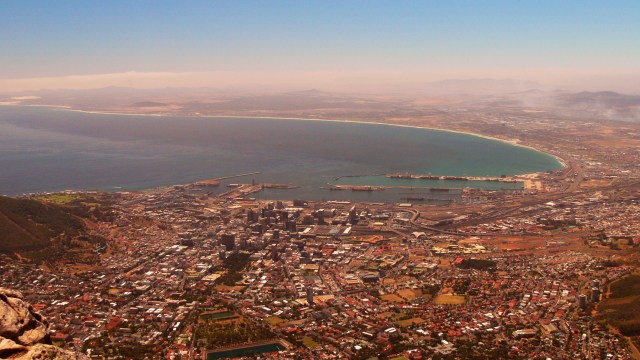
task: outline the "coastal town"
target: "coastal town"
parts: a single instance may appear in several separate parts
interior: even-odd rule
[[[206,188],[220,186],[219,182],[179,185],[134,192],[67,192],[60,194],[34,194],[41,197],[64,196],[75,201],[94,202],[108,209],[109,219],[95,220],[90,234],[109,241],[94,248],[100,263],[50,262],[45,268],[1,254],[2,287],[19,290],[50,321],[52,342],[95,359],[141,358],[212,359],[232,357],[317,359],[530,358],[632,359],[636,354],[637,339],[615,330],[599,309],[612,293],[612,284],[635,273],[640,239],[637,169],[604,168],[572,158],[569,168],[530,177],[538,185],[521,191],[464,190],[469,201],[430,206],[419,201],[399,203],[371,203],[258,200],[251,195],[262,187],[255,184],[235,185],[213,196]],[[626,174],[613,180],[612,172]],[[593,191],[590,183],[599,180]]]
[[[269,190],[297,189],[296,184],[262,184],[255,181],[255,172],[139,191],[73,191],[27,194],[23,198],[80,209],[87,232],[82,241],[71,240],[64,252],[29,252],[0,254],[1,287],[17,290],[50,322],[52,344],[95,359],[214,359],[235,357],[297,359],[438,359],[531,358],[640,359],[640,322],[637,305],[640,240],[640,151],[637,125],[613,122],[601,125],[602,135],[594,142],[588,126],[569,119],[559,123],[539,114],[515,111],[498,116],[475,108],[473,126],[486,135],[526,145],[554,156],[564,165],[562,169],[522,175],[477,178],[445,175],[400,173],[380,174],[391,181],[412,181],[411,190],[427,195],[399,195],[396,202],[285,200],[270,199]],[[394,191],[394,186],[351,185],[342,182],[323,189],[328,194],[337,193]],[[455,131],[471,131],[465,117],[456,112],[457,121],[447,126]],[[476,181],[503,184],[496,188],[473,187]],[[400,124],[439,127],[424,119]],[[448,186],[448,182],[468,185],[461,188]]]
[[[513,1],[255,1],[82,1],[0,0],[2,20],[0,67],[0,360],[640,360],[640,1]]]

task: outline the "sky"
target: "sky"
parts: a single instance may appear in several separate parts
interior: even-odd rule
[[[208,1],[117,1],[50,1],[0,0],[0,92],[48,88],[92,88],[112,85],[149,88],[156,87],[225,87],[278,86],[292,88],[369,88],[418,84],[447,79],[514,79],[535,81],[550,86],[596,90],[616,90],[640,93],[640,1],[548,0],[416,1],[380,0]]]

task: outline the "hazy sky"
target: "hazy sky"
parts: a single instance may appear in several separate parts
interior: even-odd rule
[[[640,1],[537,0],[411,1],[356,1],[352,0],[324,1],[46,1],[0,0],[0,90],[95,87],[113,85],[140,87],[178,86],[247,86],[256,85],[322,87],[360,87],[394,85],[452,78],[511,78],[531,80],[554,86],[616,89],[640,92]]]

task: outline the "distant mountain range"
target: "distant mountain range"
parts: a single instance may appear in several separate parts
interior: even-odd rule
[[[452,95],[458,94],[477,95],[496,95],[517,92],[532,90],[543,90],[548,88],[536,82],[524,80],[498,79],[451,79],[427,83],[423,88],[425,93],[429,94]]]
[[[500,79],[454,79],[427,83],[416,83],[404,88],[402,92],[394,92],[398,87],[389,87],[389,94],[360,94],[327,92],[316,89],[285,92],[263,91],[245,92],[206,88],[179,88],[141,89],[114,87],[84,90],[40,90],[0,96],[0,102],[5,104],[46,105],[66,106],[81,110],[199,115],[296,116],[314,116],[343,118],[406,117],[437,114],[438,108],[415,104],[430,104],[429,99],[437,100],[439,105],[451,108],[476,104],[491,104],[499,110],[499,106],[518,106],[538,109],[591,119],[640,121],[640,96],[623,94],[609,91],[593,92],[570,92],[547,88],[533,81]]]
[[[582,92],[558,96],[558,100],[564,105],[569,106],[584,106],[589,107],[593,105],[604,106],[611,108],[627,108],[640,106],[640,96],[630,95],[626,95],[614,92],[606,91],[600,92]]]
[[[524,92],[510,94],[506,96],[513,100],[520,102],[522,106],[545,109],[573,116],[577,116],[590,120],[599,119],[640,122],[640,96],[636,95],[628,95],[610,91],[594,92],[584,92],[572,93],[557,91],[542,91],[532,90]]]

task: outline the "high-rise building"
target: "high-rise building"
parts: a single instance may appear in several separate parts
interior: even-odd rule
[[[253,223],[255,221],[254,216],[255,218],[253,209],[249,208],[246,211],[246,222],[249,224]]]
[[[584,294],[580,294],[578,298],[578,306],[581,308],[585,308],[586,306],[587,300],[587,296]]]
[[[303,217],[302,225],[312,225],[313,223],[313,216],[309,214],[308,214]]]
[[[314,291],[312,286],[308,285],[306,289],[306,295],[307,301],[310,305],[314,304]]]
[[[294,201],[293,199],[293,206],[298,207],[304,207],[308,206],[308,202],[304,200],[299,199],[295,199]]]
[[[357,214],[355,205],[351,207],[351,208],[349,211],[349,223],[351,223],[353,225],[357,223]]]
[[[297,228],[296,221],[294,220],[290,220],[287,224],[287,228],[289,232],[297,232]]]
[[[224,233],[220,235],[220,243],[225,246],[227,251],[232,251],[235,247],[235,235],[230,233]]]

